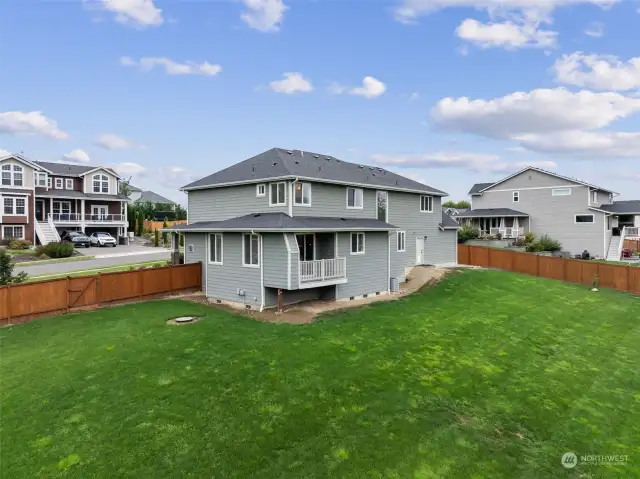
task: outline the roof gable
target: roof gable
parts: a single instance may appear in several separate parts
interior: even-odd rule
[[[530,171],[534,171],[541,174],[550,176],[579,185],[586,186],[604,191],[610,193],[614,193],[613,191],[585,182],[576,178],[567,177],[562,175],[535,167],[529,166],[518,171],[496,182],[489,184],[483,188],[479,189],[476,193],[481,193],[506,182],[511,179]],[[483,185],[482,183],[477,185]]]
[[[428,193],[441,196],[447,195],[444,192],[379,167],[367,166],[343,161],[332,156],[305,151],[273,148],[185,186],[182,190],[217,187],[279,179],[287,179],[300,178],[315,181],[388,189],[405,190]]]
[[[41,170],[49,171],[44,168],[40,166],[35,162],[30,161],[23,156],[19,154],[11,154],[0,157],[0,161],[10,160],[14,160],[24,164],[29,167],[37,171],[43,171]]]
[[[145,202],[165,204],[175,204],[175,202],[160,195],[152,191],[143,191],[140,197],[134,203],[145,203]]]

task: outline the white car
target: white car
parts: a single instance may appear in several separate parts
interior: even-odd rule
[[[90,239],[92,246],[111,246],[116,247],[117,243],[116,239],[108,233],[102,232],[99,232],[91,234]]]

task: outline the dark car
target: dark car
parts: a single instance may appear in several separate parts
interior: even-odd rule
[[[71,231],[69,232],[64,232],[60,239],[63,241],[67,241],[73,243],[75,247],[85,247],[87,248],[91,246],[91,242],[89,238],[85,234],[80,232]]]

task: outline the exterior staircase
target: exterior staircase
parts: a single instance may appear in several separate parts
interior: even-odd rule
[[[606,260],[615,261],[620,261],[620,244],[623,240],[623,236],[612,236],[606,256]]]
[[[36,234],[38,239],[43,246],[51,242],[60,241],[60,237],[58,233],[53,224],[47,221],[37,221],[35,226]]]

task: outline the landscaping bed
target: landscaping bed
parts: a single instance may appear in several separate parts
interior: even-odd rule
[[[375,304],[327,316],[307,325],[265,323],[209,306],[175,300],[149,302],[41,320],[0,330],[2,345],[1,382],[2,419],[0,460],[5,477],[292,477],[507,477],[634,477],[640,474],[638,439],[640,435],[640,322],[640,301],[632,295],[610,291],[591,293],[587,287],[499,271],[468,270],[448,275],[433,287],[395,301]],[[616,466],[590,466],[580,463],[570,472],[561,465],[561,455],[567,453],[628,455],[628,461]],[[199,322],[178,327],[166,324],[168,319],[187,315],[198,316]]]

